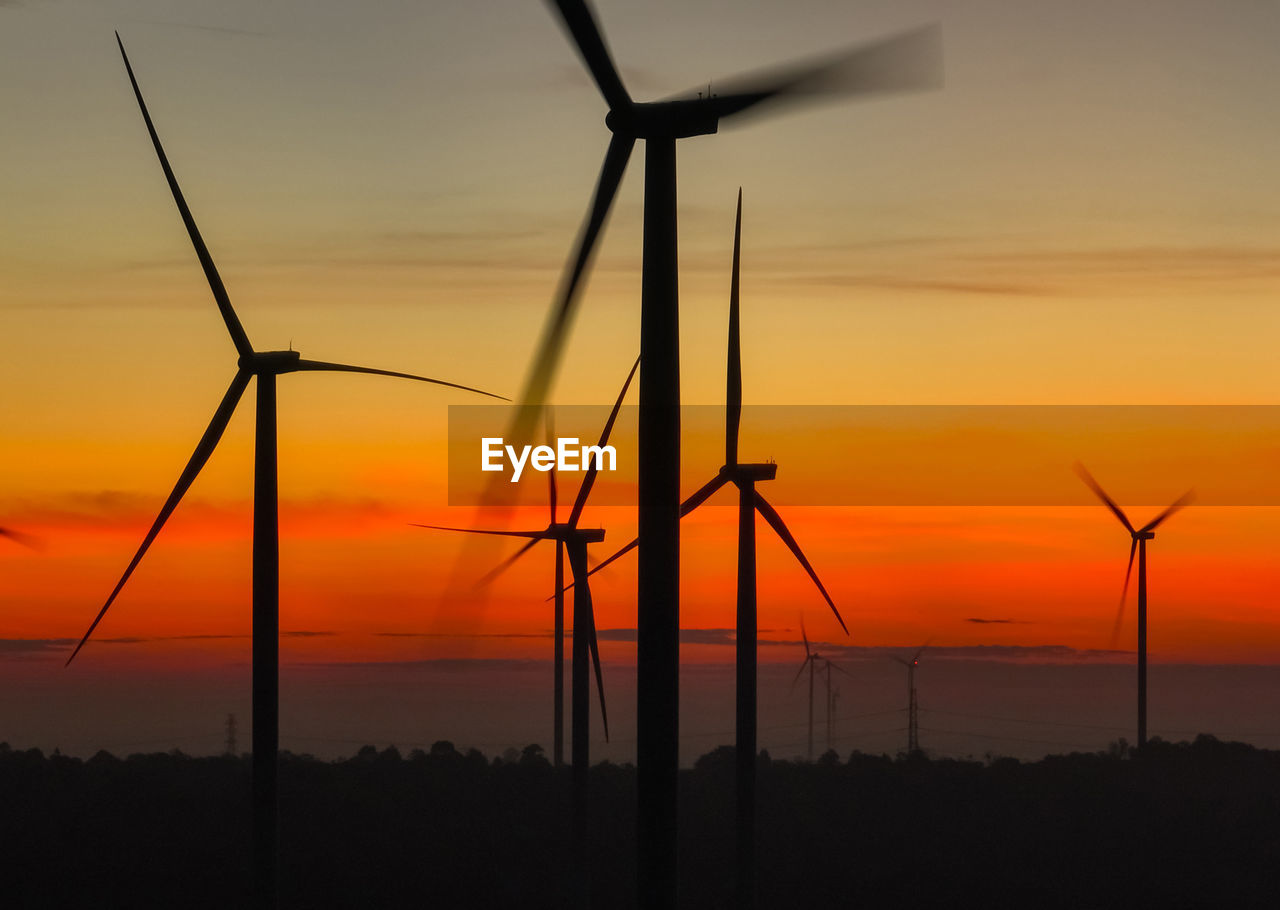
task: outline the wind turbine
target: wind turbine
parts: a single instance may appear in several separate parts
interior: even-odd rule
[[[907,749],[908,755],[913,755],[919,751],[918,732],[918,710],[916,689],[914,683],[914,673],[921,655],[927,646],[927,644],[918,648],[909,660],[905,658],[893,655],[892,659],[906,667],[907,671],[908,701],[908,742]]]
[[[1146,743],[1147,717],[1146,693],[1147,687],[1147,592],[1146,547],[1148,541],[1154,538],[1155,529],[1175,513],[1193,501],[1194,493],[1190,490],[1141,528],[1135,529],[1123,511],[1106,493],[1081,463],[1074,466],[1077,474],[1083,481],[1117,518],[1130,534],[1131,545],[1122,593],[1113,632],[1113,641],[1118,635],[1123,616],[1127,590],[1133,567],[1135,551],[1138,559],[1138,668],[1137,744],[1140,749]]]
[[[638,575],[637,693],[638,894],[643,907],[674,907],[676,902],[679,643],[679,518],[680,430],[676,183],[676,141],[717,131],[721,119],[758,111],[761,104],[799,101],[822,92],[864,96],[938,85],[938,36],[936,28],[918,29],[816,60],[720,83],[720,93],[634,103],[622,82],[586,0],[555,0],[554,5],[566,30],[609,107],[605,122],[612,135],[587,217],[578,238],[523,391],[512,436],[518,440],[531,436],[565,344],[583,277],[637,139],[646,142],[641,310],[641,354],[646,366],[640,378],[638,489],[639,536],[643,540]]]
[[[740,463],[738,449],[742,402],[742,382],[740,328],[740,281],[742,194],[739,189],[736,212],[730,295],[726,379],[725,462],[718,473],[680,505],[680,518],[690,513],[724,486],[733,483],[739,490],[738,564],[736,614],[736,763],[739,902],[742,907],[754,903],[755,838],[754,834],[757,739],[757,587],[755,518],[758,511],[805,569],[847,635],[848,631],[833,601],[783,519],[756,488],[757,482],[776,478],[777,463]],[[592,575],[638,545],[640,538],[636,538],[588,572]]]
[[[303,359],[297,351],[256,351],[250,343],[182,193],[153,124],[118,32],[116,37],[133,90],[164,174],[229,334],[239,355],[237,370],[228,389],[159,514],[127,568],[66,663],[70,664],[92,635],[164,525],[217,446],[250,380],[257,378],[254,479],[252,631],[253,751],[253,847],[256,902],[264,908],[277,905],[278,836],[277,831],[279,526],[278,517],[276,376],[293,372],[351,372],[396,377],[441,385],[498,398],[485,391],[412,374]]]
[[[572,682],[572,771],[574,851],[578,869],[579,903],[584,907],[588,903],[587,844],[587,777],[589,766],[589,741],[588,646],[593,661],[606,741],[608,737],[607,716],[592,601],[588,579],[587,544],[604,540],[603,529],[580,529],[578,523],[598,473],[599,459],[588,466],[567,522],[557,522],[557,499],[554,469],[550,472],[550,522],[546,528],[534,530],[493,530],[450,527],[420,524],[415,526],[465,533],[528,538],[528,542],[482,579],[482,584],[492,580],[542,540],[553,540],[556,544],[556,666],[555,670],[556,764],[560,765],[562,749],[561,739],[563,632],[564,556],[567,551],[574,592]],[[605,447],[640,362],[638,357],[624,383],[602,431],[598,446]]]
[[[825,661],[828,671],[827,677],[828,699],[828,741],[830,737],[830,677],[829,670],[832,665],[831,661],[815,650],[811,649],[802,620],[801,627],[805,656],[792,683],[793,689],[807,668],[809,672],[808,689],[808,717],[807,760],[813,762],[814,724],[814,706],[815,676],[819,661]]]

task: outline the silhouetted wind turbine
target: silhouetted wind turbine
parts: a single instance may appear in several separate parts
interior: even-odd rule
[[[1123,615],[1127,590],[1133,567],[1135,552],[1138,558],[1138,717],[1137,744],[1139,748],[1146,744],[1147,715],[1146,704],[1147,672],[1147,595],[1146,542],[1154,538],[1154,530],[1175,513],[1193,501],[1194,493],[1190,490],[1141,528],[1135,529],[1123,511],[1106,493],[1081,463],[1074,466],[1077,474],[1130,533],[1131,545],[1122,593],[1113,632],[1113,641],[1118,634]]]
[[[920,657],[927,645],[923,645],[908,659],[893,655],[892,659],[906,667],[907,671],[908,701],[908,740],[907,751],[910,756],[919,751],[918,732],[918,710],[916,689],[914,683],[914,673]]]
[[[755,839],[754,835],[757,732],[757,589],[755,515],[759,511],[807,572],[847,635],[848,631],[832,599],[784,521],[756,488],[756,482],[776,477],[777,463],[741,463],[737,455],[742,405],[740,321],[740,278],[742,201],[740,189],[737,202],[731,279],[726,377],[725,463],[716,475],[680,505],[680,518],[690,513],[727,484],[737,485],[739,496],[739,513],[736,638],[736,755],[738,858],[738,889],[740,906],[754,905]],[[594,574],[639,544],[637,537],[590,571]]]
[[[589,464],[567,522],[558,524],[554,469],[550,473],[550,524],[543,530],[488,530],[426,525],[415,526],[465,533],[527,538],[528,542],[482,579],[481,584],[491,581],[543,539],[554,540],[556,544],[556,615],[557,661],[562,660],[564,579],[563,555],[567,550],[574,591],[572,690],[572,755],[574,854],[578,869],[579,903],[585,906],[588,902],[587,827],[587,778],[589,767],[589,707],[587,653],[589,648],[594,667],[606,741],[608,737],[607,715],[592,602],[588,578],[591,573],[587,564],[587,544],[603,541],[603,529],[580,529],[577,524],[595,481],[600,463],[598,459]],[[640,362],[638,357],[624,383],[602,431],[598,447],[606,446],[615,422]],[[557,668],[557,694],[561,671]],[[561,697],[556,694],[557,709]]]
[[[522,394],[514,428],[509,435],[519,440],[531,436],[563,350],[583,278],[637,138],[646,142],[641,313],[641,352],[645,365],[640,381],[638,497],[641,549],[638,582],[637,689],[638,893],[642,907],[672,907],[676,905],[679,633],[679,493],[680,447],[676,189],[676,141],[717,131],[721,119],[759,111],[759,105],[801,101],[819,94],[867,95],[931,87],[939,84],[937,29],[920,29],[801,64],[718,83],[721,92],[645,103],[633,102],[622,82],[586,0],[554,0],[566,30],[610,108],[604,122],[612,134],[590,208],[569,263]]]
[[[827,657],[822,657],[825,671],[824,681],[827,694],[826,717],[826,747],[829,752],[834,748],[834,733],[836,705],[840,690],[832,683],[832,670],[838,671],[851,679],[857,679],[847,670]]]
[[[252,662],[253,666],[253,847],[256,902],[262,907],[275,907],[277,897],[278,610],[278,518],[276,376],[292,372],[354,372],[402,378],[446,386],[493,397],[500,397],[477,389],[412,374],[303,359],[297,351],[257,351],[251,346],[181,191],[155,129],[118,33],[117,40],[138,105],[172,194],[238,355],[238,368],[207,429],[131,562],[67,662],[72,662],[93,633],[166,522],[217,446],[251,378],[257,378],[254,481]]]
[[[809,672],[808,689],[808,709],[807,760],[813,762],[814,722],[814,708],[815,674],[818,661],[824,658],[816,651],[811,649],[804,626],[802,621],[801,626],[805,656],[792,683],[793,689],[807,668]]]

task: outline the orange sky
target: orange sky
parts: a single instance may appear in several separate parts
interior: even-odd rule
[[[109,32],[121,26],[160,132],[251,339],[263,349],[294,345],[307,356],[411,371],[515,393],[606,145],[602,106],[548,13],[537,3],[506,3],[496,18],[466,11],[439,18],[392,3],[304,16],[296,5],[229,4],[219,12],[175,2],[162,23],[133,1],[0,7],[0,94],[17,125],[0,185],[0,313],[0,521],[45,539],[41,553],[0,544],[0,639],[78,638],[124,567],[232,376],[235,360],[146,139]],[[1210,16],[1202,3],[869,3],[806,0],[786,12],[756,4],[725,30],[721,3],[661,4],[654,15],[602,1],[599,15],[638,97],[656,97],[783,57],[932,20],[943,24],[947,88],[935,94],[804,112],[681,146],[681,279],[685,401],[720,403],[733,196],[744,186],[743,357],[748,404],[1274,404],[1280,195],[1268,152],[1280,136],[1269,91],[1280,73],[1270,42],[1280,14],[1266,5]],[[550,553],[532,554],[479,601],[466,585],[506,552],[498,545],[458,568],[459,541],[407,527],[408,522],[470,523],[473,510],[445,506],[446,405],[467,403],[461,394],[366,377],[305,375],[281,379],[282,628],[334,634],[284,640],[285,660],[398,659],[438,654],[533,655],[546,650],[543,639],[389,637],[378,633],[538,634],[549,628]],[[784,514],[845,613],[857,644],[1014,644],[1106,648],[1128,545],[1101,506],[786,508]],[[101,629],[102,637],[164,639],[135,646],[139,661],[228,660],[236,639],[173,640],[175,636],[246,634],[253,401],[247,396],[221,447]],[[1200,506],[1176,517],[1152,546],[1152,659],[1271,663],[1280,637],[1273,552],[1275,510]],[[609,401],[636,351],[641,172],[637,159],[624,182],[556,390],[561,403]],[[684,623],[693,628],[731,627],[734,510],[718,507],[687,524]],[[834,640],[838,631],[800,570],[761,523],[761,628],[790,641],[802,615],[812,635]],[[634,565],[625,562],[597,584],[601,627],[634,627]],[[780,459],[779,501],[812,501],[798,484],[829,469],[802,451],[762,446]],[[1135,458],[1099,478],[1123,501],[1152,498],[1153,471]],[[585,517],[609,529],[603,552],[632,535],[632,513],[607,507]],[[1177,472],[1182,453],[1161,452],[1160,490],[1209,483]],[[1260,477],[1274,464],[1276,447],[1264,440],[1246,454]],[[689,489],[706,472],[689,463]],[[622,662],[630,645],[605,645]]]

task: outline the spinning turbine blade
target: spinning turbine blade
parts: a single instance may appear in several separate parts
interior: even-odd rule
[[[1121,596],[1111,638],[1112,646],[1117,642],[1123,619],[1127,595],[1127,590],[1131,576],[1136,552],[1138,545],[1138,540],[1135,536],[1131,541],[1131,547]]]
[[[811,656],[810,647],[807,637],[807,634],[804,623],[802,618],[801,622],[802,638],[807,657]]]
[[[540,533],[513,554],[493,569],[488,572],[477,581],[475,587],[479,588],[486,586],[491,583],[542,539],[547,535]]]
[[[570,527],[576,527],[599,470],[600,459],[595,459],[587,470],[572,509],[568,523]],[[601,449],[606,445],[619,412],[631,383],[640,364],[640,360],[638,356],[622,387],[603,429],[598,445]]]
[[[865,96],[939,88],[942,84],[941,35],[936,24],[902,32],[889,37],[819,57],[771,69],[729,78],[719,83],[708,102],[718,118],[731,117],[754,109],[766,102],[788,101],[793,104],[822,96],[837,97]]]
[[[554,466],[548,471],[550,524],[556,524],[557,516],[557,489],[556,472]],[[549,409],[546,416],[547,440],[548,446],[555,448],[554,439],[553,420]]]
[[[1077,462],[1073,467],[1076,473],[1082,480],[1095,494],[1116,516],[1130,533],[1136,533],[1134,528],[1125,514],[1120,508],[1105,492],[1097,482],[1081,463]]]
[[[634,138],[614,134],[609,145],[588,217],[580,234],[572,264],[564,275],[550,317],[541,337],[534,361],[518,403],[518,407],[509,436],[523,445],[532,434],[540,410],[548,395],[578,300],[581,280],[593,254],[598,237],[615,197],[634,143]]]
[[[927,642],[919,648],[914,654],[912,658],[912,663],[918,662],[919,659],[923,652],[928,646]]]
[[[88,640],[110,607],[160,531],[218,444],[251,376],[247,371],[240,370],[235,376],[176,484],[138,550],[105,603],[68,659],[66,665],[70,664]]]
[[[173,196],[224,321],[238,352],[243,356],[253,354],[253,349],[233,308],[219,274],[188,207],[155,129],[121,40],[117,31],[116,37],[136,99]]]
[[[848,629],[828,592],[791,533],[779,515],[757,489],[756,494],[756,508],[788,547],[809,575],[819,590],[843,629],[848,636]]]
[[[0,528],[0,537],[7,538],[17,544],[33,550],[38,550],[41,548],[38,539],[30,535],[7,528]]]
[[[556,0],[553,4],[559,13],[575,45],[611,110],[628,108],[632,102],[621,80],[596,22],[587,4],[581,0]]]
[[[739,431],[742,402],[742,380],[740,338],[739,290],[740,242],[742,207],[742,192],[740,187],[738,194],[732,265],[726,388],[726,465],[737,465]]]
[[[1141,528],[1139,532],[1147,532],[1152,531],[1175,513],[1188,505],[1195,500],[1195,492],[1190,490],[1162,512],[1154,519]]]
[[[430,383],[472,392],[504,401],[511,400],[505,397],[474,388],[454,383],[407,373],[333,363],[301,359],[294,364],[293,370],[300,371],[349,372],[386,376]]]

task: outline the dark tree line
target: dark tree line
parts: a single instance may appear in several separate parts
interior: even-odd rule
[[[1280,906],[1280,754],[1202,736],[1192,743],[1153,742],[1137,756],[1117,747],[1105,753],[1053,756],[1037,762],[931,760],[923,756],[827,755],[813,764],[760,759],[760,907],[798,907],[828,900],[833,906],[879,908],[960,906],[1047,908]],[[440,742],[424,753],[366,747],[350,759],[330,762],[287,753],[281,761],[284,905],[299,908],[561,907],[567,896],[568,772],[553,770],[537,745],[493,759]],[[5,907],[233,908],[245,905],[248,880],[249,764],[245,757],[193,758],[177,752],[116,757],[103,752],[88,760],[0,747],[0,867]],[[681,892],[685,907],[728,907],[732,878],[733,752],[725,746],[682,773]],[[605,763],[592,769],[592,878],[597,907],[634,906],[635,769]]]

